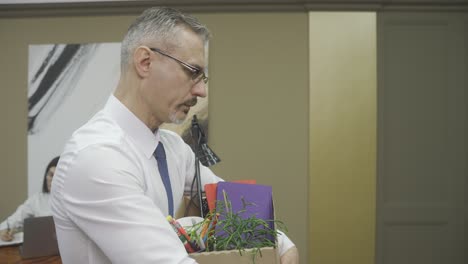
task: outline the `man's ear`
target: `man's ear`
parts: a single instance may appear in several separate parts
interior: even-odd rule
[[[133,64],[135,68],[135,71],[139,77],[143,78],[149,75],[151,62],[150,55],[151,57],[151,52],[148,48],[141,46],[137,48],[136,48],[133,54]]]

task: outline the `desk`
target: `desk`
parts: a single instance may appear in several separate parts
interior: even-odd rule
[[[23,260],[20,255],[19,250],[19,246],[7,246],[5,247],[0,247],[0,264],[56,264],[62,264],[62,262],[60,258],[60,256],[56,256],[42,257],[27,259]]]

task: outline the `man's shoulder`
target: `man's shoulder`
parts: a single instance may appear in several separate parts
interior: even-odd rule
[[[93,145],[116,145],[121,144],[125,137],[125,134],[122,129],[118,126],[116,122],[107,116],[103,112],[99,112],[86,123],[75,131],[72,135],[65,148],[66,149],[72,149],[76,151],[86,148]]]
[[[123,161],[120,165],[124,165],[126,161],[138,161],[142,156],[137,146],[130,136],[120,127],[116,121],[101,111],[99,112],[85,124],[74,132],[66,144],[60,160],[65,159],[73,164],[76,160],[86,159],[93,160],[102,165],[106,162],[110,162],[116,166],[117,160]]]
[[[168,143],[172,145],[185,145],[185,143],[181,136],[175,132],[167,129],[160,129],[159,131],[160,137],[163,142],[164,143]]]
[[[159,132],[161,136],[161,137],[174,138],[181,138],[180,135],[173,131],[166,129],[161,128],[160,127]]]

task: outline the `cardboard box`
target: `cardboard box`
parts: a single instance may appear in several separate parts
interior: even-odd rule
[[[242,256],[240,255],[238,250],[220,251],[207,252],[197,253],[193,253],[189,256],[194,259],[201,264],[244,264],[280,264],[279,257],[277,249],[270,247],[266,247],[261,249],[261,256],[259,251],[254,262],[252,255],[252,250],[254,249],[249,249],[242,252]]]
[[[247,249],[242,252],[242,256],[239,252],[239,250],[233,250],[219,251],[196,253],[189,254],[191,258],[195,259],[199,264],[280,264],[279,254],[277,248],[269,247],[264,247],[255,255],[255,259],[253,259],[254,249]],[[187,211],[190,212],[186,215],[199,215],[199,208],[191,208],[191,205]],[[188,205],[190,200],[187,197],[184,201],[184,208]],[[272,198],[272,209],[274,215],[274,203]]]

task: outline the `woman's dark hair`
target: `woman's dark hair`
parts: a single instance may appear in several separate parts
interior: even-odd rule
[[[49,163],[46,168],[44,176],[43,183],[42,192],[44,193],[48,193],[49,191],[47,185],[47,174],[50,168],[52,167],[56,167],[58,163],[59,159],[59,156],[53,158]]]

